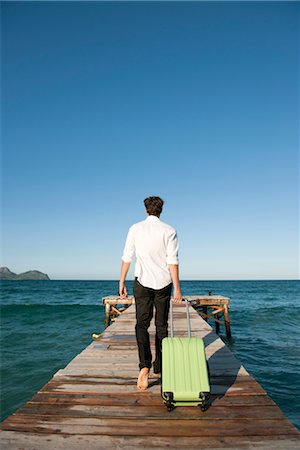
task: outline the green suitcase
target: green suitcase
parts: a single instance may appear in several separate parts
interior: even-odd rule
[[[195,337],[191,337],[191,333],[188,302],[185,299],[187,317],[188,331],[188,337],[174,337],[173,314],[172,300],[170,304],[171,326],[171,337],[164,338],[162,342],[162,379],[161,394],[165,404],[170,412],[177,406],[200,406],[203,411],[207,409],[208,401],[210,394],[210,389],[208,367],[205,353],[204,342],[202,338]]]

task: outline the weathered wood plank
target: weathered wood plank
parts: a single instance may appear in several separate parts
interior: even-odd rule
[[[138,392],[132,393],[118,393],[104,394],[92,393],[84,394],[43,392],[35,395],[28,403],[31,404],[37,403],[44,404],[71,405],[72,404],[95,405],[120,406],[132,405],[139,406],[149,405],[150,406],[162,406],[162,402],[160,393],[149,395],[145,395]],[[220,396],[212,394],[211,398],[212,406],[224,406],[228,407],[240,405],[249,407],[254,406],[274,406],[275,404],[271,398],[266,395],[232,396],[224,395],[225,396]]]
[[[176,408],[171,415],[161,403],[159,406],[121,406],[111,406],[108,408],[102,405],[60,405],[59,409],[56,404],[27,404],[18,410],[19,414],[43,416],[45,415],[59,417],[92,417],[119,418],[154,419],[171,419],[169,420],[179,419],[188,420],[193,419],[206,420],[210,418],[219,419],[227,418],[225,419],[250,419],[257,420],[258,417],[265,419],[285,419],[284,415],[275,405],[269,406],[253,406],[250,408],[246,406],[232,406],[229,408],[226,406],[211,406],[205,413],[196,407],[188,407]]]
[[[108,376],[115,378],[118,377],[125,378],[127,377],[136,380],[137,378],[138,365],[135,363],[134,367],[130,367],[126,366],[124,369],[121,365],[119,368],[108,370],[104,368],[98,368],[95,366],[85,366],[81,368],[80,367],[62,370],[57,372],[54,376],[55,379],[66,376],[103,376],[101,377]],[[247,376],[248,372],[242,367],[238,369],[222,367],[221,365],[211,368],[211,373],[215,376],[226,376],[230,377],[239,376]],[[150,377],[152,377],[152,372],[150,372]]]
[[[42,389],[41,392],[54,392],[77,393],[88,393],[92,392],[99,393],[109,393],[136,392],[136,385],[127,385],[115,383],[103,384],[98,383],[96,384],[79,384],[73,383],[68,385],[66,384],[54,385],[48,386]],[[211,393],[218,395],[259,395],[257,394],[265,395],[264,390],[260,387],[250,385],[241,387],[230,387],[219,385],[213,385],[211,389]],[[150,395],[153,393],[160,393],[160,386],[156,385],[150,387],[144,395]]]
[[[114,384],[120,382],[118,381],[120,378],[123,384],[134,384],[131,378],[131,376],[127,377],[123,377],[119,376],[113,377],[98,374],[91,376],[84,374],[75,375],[73,374],[63,375],[55,377],[48,382],[45,386],[53,385],[57,385],[65,383],[86,383],[84,384],[96,383],[100,384],[107,383]],[[217,376],[211,375],[210,378],[211,385],[218,384],[222,384],[228,386],[234,385],[239,386],[251,385],[253,387],[258,387],[262,389],[259,383],[255,379],[248,375],[244,376]],[[151,374],[150,371],[150,378],[156,379],[158,385],[160,383],[160,378]],[[263,390],[264,394],[266,392]]]
[[[34,417],[21,414],[9,416],[4,423],[5,430],[14,431],[30,430],[32,432],[46,433],[81,434],[136,436],[206,436],[238,436],[242,433],[249,436],[269,436],[285,434],[298,435],[297,431],[287,419],[258,419],[255,421],[251,419],[211,419],[207,420],[157,419],[143,419],[138,427],[135,419],[122,419],[86,417],[58,418],[54,421],[52,417],[46,416],[40,416]]]
[[[31,450],[35,449],[44,450],[64,450],[69,449],[76,450],[80,450],[84,449],[91,450],[113,449],[124,450],[150,449],[163,450],[167,448],[176,449],[198,449],[257,450],[294,450],[299,448],[299,437],[289,435],[273,436],[226,436],[208,437],[202,436],[182,437],[142,436],[108,436],[102,435],[100,440],[99,436],[89,435],[38,434],[8,431],[4,431],[1,436],[2,450]]]

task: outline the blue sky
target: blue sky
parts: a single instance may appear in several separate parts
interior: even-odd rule
[[[180,243],[180,271],[183,279],[272,279],[299,278],[298,244],[299,206],[299,4],[292,2],[193,2],[189,3],[131,2],[2,2],[2,121],[3,137],[2,168],[2,229],[3,247],[1,264],[18,273],[30,269],[45,271],[52,279],[117,279],[126,234],[130,224],[144,219],[143,199],[150,195],[160,195],[166,202],[161,219],[176,227]]]

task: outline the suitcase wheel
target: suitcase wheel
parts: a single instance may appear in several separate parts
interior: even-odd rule
[[[175,410],[175,405],[173,404],[168,404],[166,405],[167,407],[168,412],[171,412],[174,408]]]
[[[208,401],[210,397],[210,393],[208,392],[200,392],[199,397],[202,401],[203,402],[199,405],[201,410],[204,411],[206,411],[208,408]]]
[[[174,408],[175,410],[175,405],[173,403],[173,392],[164,392],[163,398],[164,396],[165,404],[166,406],[168,411],[171,412]]]

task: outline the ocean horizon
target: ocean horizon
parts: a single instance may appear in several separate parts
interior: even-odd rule
[[[189,281],[197,282],[222,281],[238,281],[236,282],[243,281],[300,281],[300,279],[292,278],[278,278],[270,279],[272,278],[267,278],[255,279],[257,278],[226,279],[217,278],[211,279],[208,278],[204,279],[196,279],[190,278],[192,279],[181,279],[181,282],[191,282]],[[119,279],[115,278],[107,279],[100,279],[78,278],[74,279],[70,278],[52,278],[48,280],[0,280],[1,281],[37,281],[42,282],[47,281],[45,282],[54,281],[79,281],[77,282],[86,281],[105,282],[110,281],[115,282],[119,282]],[[126,280],[126,281],[131,282],[134,280]]]
[[[2,395],[1,420],[3,420],[26,402],[50,379],[57,370],[64,367],[92,341],[91,334],[104,331],[105,319],[102,297],[110,295],[118,295],[118,280],[85,280],[51,279],[47,280],[1,280],[1,322],[2,326],[1,341],[1,391]],[[299,295],[300,281],[291,279],[277,280],[182,280],[182,295],[207,295],[209,290],[214,295],[223,295],[231,299],[230,312],[232,338],[228,340],[224,327],[220,326],[220,336],[249,372],[262,386],[292,422],[300,429],[300,384],[298,375],[300,371],[300,333],[299,326],[300,312]],[[132,294],[132,279],[127,284],[129,296]]]

